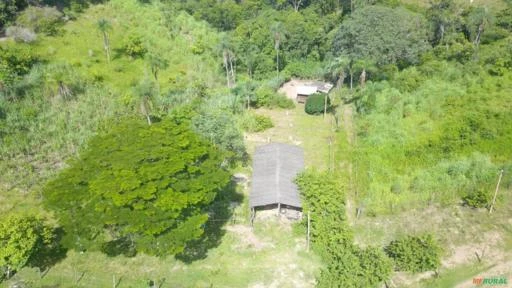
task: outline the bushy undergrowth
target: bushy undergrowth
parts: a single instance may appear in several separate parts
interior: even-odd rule
[[[464,201],[468,206],[485,207],[489,202],[488,191],[492,191],[500,166],[510,163],[512,152],[508,147],[512,140],[512,117],[506,107],[512,99],[512,75],[507,73],[500,76],[491,76],[479,67],[439,61],[431,61],[415,68],[407,69],[397,74],[394,80],[386,82],[369,83],[357,93],[356,104],[359,114],[356,118],[358,145],[352,156],[358,171],[356,180],[360,190],[359,203],[369,214],[394,212],[431,203],[452,204]]]
[[[274,125],[270,117],[253,113],[247,113],[242,116],[240,120],[242,129],[243,129],[248,132],[261,132],[273,127],[274,127]]]
[[[427,235],[415,236],[408,236],[391,242],[385,249],[388,256],[393,259],[396,269],[400,271],[418,272],[431,271],[437,269],[441,263],[441,255],[442,249],[432,235],[426,234]]]
[[[252,105],[257,108],[261,107],[270,108],[277,108],[290,109],[294,107],[295,105],[293,101],[285,96],[277,93],[275,90],[269,87],[263,87],[255,91],[255,100]]]

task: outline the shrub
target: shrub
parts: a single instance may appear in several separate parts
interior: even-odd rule
[[[17,23],[21,26],[26,27],[31,29],[37,33],[43,33],[47,35],[55,35],[58,31],[59,26],[63,23],[62,18],[62,13],[53,7],[39,7],[31,6],[24,10],[17,19]]]
[[[242,129],[243,129],[248,132],[261,132],[273,127],[274,127],[273,123],[270,117],[264,116],[265,115],[251,114],[247,114],[240,120],[242,121],[241,125]]]
[[[29,29],[17,26],[11,26],[6,29],[6,36],[9,37],[13,38],[16,42],[22,42],[29,43],[33,42],[37,40],[37,36],[34,32]]]
[[[277,93],[272,89],[268,87],[263,87],[255,91],[256,98],[255,96],[255,101],[253,101],[251,105],[257,108],[263,107],[270,108],[277,108],[275,107],[286,109],[290,109],[294,107],[294,102],[290,99],[283,95]]]
[[[136,35],[129,35],[127,39],[125,44],[124,45],[124,52],[129,56],[134,58],[137,57],[142,57],[146,54],[147,50],[143,42],[141,37]]]
[[[485,189],[476,189],[468,192],[467,193],[467,194],[462,197],[462,201],[463,200],[465,205],[475,208],[482,208],[487,207],[491,204],[492,198],[492,193],[489,191]]]
[[[324,108],[325,102],[326,101],[325,97],[327,97],[327,109],[329,109],[330,105],[330,101],[329,97],[325,94],[321,94],[317,93],[309,96],[306,101],[305,108],[305,112],[309,114],[320,114],[324,112]]]
[[[389,257],[393,259],[397,270],[413,272],[421,272],[438,269],[439,268],[442,249],[431,234],[426,234],[421,236],[408,236],[391,242],[385,249],[385,251]]]

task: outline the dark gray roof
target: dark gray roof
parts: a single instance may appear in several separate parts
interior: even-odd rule
[[[301,207],[301,202],[297,187],[294,181],[297,174],[303,170],[304,166],[304,156],[302,148],[297,146],[279,143],[273,143],[257,147],[253,157],[253,167],[252,186],[250,194],[249,203],[250,207],[262,206],[279,203],[296,207]]]

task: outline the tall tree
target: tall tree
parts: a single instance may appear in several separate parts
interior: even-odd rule
[[[299,9],[303,3],[303,0],[290,0],[291,3],[293,7],[295,12],[298,12]]]
[[[100,19],[97,23],[97,27],[101,34],[102,32],[104,49],[106,54],[107,59],[107,63],[110,63],[111,58],[110,53],[110,42],[109,33],[112,29],[112,25],[111,24],[108,20],[104,19]]]
[[[199,238],[203,233],[204,225],[208,219],[208,210],[218,193],[229,182],[229,174],[223,167],[224,154],[191,131],[189,120],[172,116],[164,119],[148,127],[139,119],[122,119],[107,132],[92,139],[89,143],[87,149],[53,180],[46,185],[43,192],[45,207],[53,211],[67,233],[63,239],[65,246],[82,250],[87,249],[97,249],[109,239],[126,242],[128,247],[136,251],[154,255],[171,255],[181,252],[189,241]]]
[[[462,24],[461,21],[461,15],[460,15],[463,10],[458,8],[457,4],[452,0],[435,0],[430,3],[430,6],[426,13],[426,15],[431,24],[433,33],[431,41],[433,45],[444,43],[447,34],[456,33],[457,30],[459,30]]]
[[[282,42],[285,38],[285,34],[283,24],[280,22],[275,22],[271,27],[271,31],[273,39],[275,52],[276,52],[276,66],[277,76],[279,79],[280,65],[280,60],[279,56],[280,48]]]
[[[152,76],[153,76],[155,81],[158,81],[158,75],[160,71],[167,68],[169,64],[167,60],[160,55],[153,53],[149,53],[147,56],[147,60],[149,64]]]
[[[337,55],[345,55],[351,58],[352,61],[366,59],[378,65],[395,64],[399,64],[403,66],[418,63],[421,54],[429,49],[426,25],[425,21],[421,15],[410,12],[402,8],[395,9],[381,6],[370,6],[359,9],[351,14],[349,18],[343,22],[338,31],[333,43],[334,53]]]
[[[347,57],[339,56],[341,57],[337,57],[330,62],[327,67],[327,71],[325,71],[329,74],[329,78],[336,81],[336,85],[338,89],[342,87],[346,77],[346,72],[349,71],[350,67],[350,59]],[[352,77],[350,82],[352,83]]]
[[[219,49],[222,55],[223,60],[223,64],[226,74],[227,87],[232,88],[236,83],[236,79],[234,62],[236,61],[235,56],[233,45],[227,35],[224,34],[219,45]]]
[[[138,85],[134,87],[134,94],[138,97],[140,105],[140,111],[146,118],[148,125],[152,125],[151,118],[151,110],[154,98],[158,92],[155,83],[145,76]]]

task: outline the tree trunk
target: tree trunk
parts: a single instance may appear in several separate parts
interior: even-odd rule
[[[155,81],[158,81],[158,68],[154,67],[152,70],[152,73],[154,77]]]
[[[338,88],[342,88],[343,86],[344,80],[346,76],[345,73],[346,72],[342,70],[340,73],[338,81]]]
[[[232,81],[230,82],[234,84],[232,85],[236,85],[236,79],[234,70],[233,65],[234,58],[231,52],[229,55],[229,62],[230,68],[231,79]]]
[[[327,105],[328,95],[326,94],[324,97],[324,113],[323,117],[324,119],[326,115]]]
[[[484,28],[484,24],[482,22],[479,26],[476,38],[475,39],[474,43],[476,47],[477,48],[478,48],[480,43],[481,35],[483,32]]]
[[[152,124],[151,121],[149,113],[149,110],[147,106],[147,102],[148,102],[146,98],[143,98],[141,104],[141,111],[145,116],[147,120],[149,126],[150,125]]]
[[[444,39],[445,29],[445,27],[443,23],[442,24],[441,22],[440,27],[441,34],[439,43],[442,43]]]
[[[366,76],[366,72],[364,67],[363,70],[361,73],[360,78],[360,82],[361,88],[364,88],[365,86]]]
[[[231,88],[230,76],[228,62],[228,56],[226,51],[224,51],[223,56],[223,60],[226,73],[227,87],[230,88]]]
[[[350,71],[350,90],[354,89],[353,88],[353,71]]]
[[[300,7],[300,3],[301,5],[302,0],[294,0],[293,2],[292,0],[295,12],[299,12],[298,11]]]
[[[106,32],[103,32],[104,48],[106,55],[107,59],[107,63],[110,63],[110,51],[108,35]]]
[[[279,78],[279,48],[277,48],[276,51],[277,55],[276,53],[276,66],[277,74],[277,78]]]

